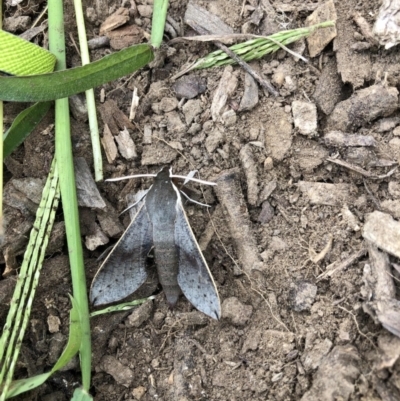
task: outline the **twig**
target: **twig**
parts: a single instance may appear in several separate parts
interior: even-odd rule
[[[317,277],[317,281],[319,281],[326,278],[326,277],[330,277],[334,274],[343,270],[365,255],[366,254],[366,250],[363,246],[360,250],[350,255],[349,257],[342,261],[337,261],[327,266],[326,271]]]
[[[275,97],[280,95],[270,82],[263,78],[243,60],[225,45],[218,41],[214,41],[214,43],[219,49],[223,51],[231,58],[236,61],[238,65],[239,65],[248,73],[265,89]],[[190,22],[192,28],[196,30],[200,34],[205,35],[209,33],[206,29],[200,26],[193,21]]]
[[[349,163],[343,160],[331,158],[327,158],[326,160],[333,163],[347,168],[351,170],[360,174],[361,175],[371,179],[384,179],[392,175],[397,170],[398,166],[397,166],[392,169],[387,173],[382,175],[376,175],[358,166]]]

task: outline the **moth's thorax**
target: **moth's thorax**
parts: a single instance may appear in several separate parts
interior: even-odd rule
[[[176,204],[178,200],[178,196],[177,191],[169,177],[169,173],[167,169],[162,169],[157,175],[152,186],[146,196],[146,206],[149,217],[153,225],[153,231],[164,230],[173,230],[176,216]]]

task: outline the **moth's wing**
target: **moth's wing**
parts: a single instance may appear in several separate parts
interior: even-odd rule
[[[185,296],[198,310],[215,319],[219,319],[221,314],[220,301],[216,287],[210,271],[195,238],[188,221],[180,200],[178,200],[175,230],[175,242],[178,252],[179,267],[178,278],[178,283]]]
[[[95,305],[100,305],[114,302],[124,298],[136,291],[146,280],[147,276],[146,265],[146,258],[153,244],[152,235],[152,227],[147,212],[144,199],[139,207],[137,214],[101,266],[93,280],[90,291],[90,300]]]

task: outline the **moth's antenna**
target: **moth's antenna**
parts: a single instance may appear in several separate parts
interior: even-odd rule
[[[182,191],[180,191],[188,200],[199,205],[206,207],[210,207],[212,206],[196,201],[192,199],[186,194]]]
[[[193,178],[193,177],[177,175],[170,175],[170,179],[171,178],[183,179],[189,181],[193,181],[206,185],[213,185],[211,186],[217,185],[216,183],[199,179]]]
[[[156,174],[140,174],[138,175],[134,175],[121,177],[115,178],[106,179],[105,181],[110,182],[112,182],[124,180],[128,179],[137,178],[152,177],[152,178],[156,177]]]

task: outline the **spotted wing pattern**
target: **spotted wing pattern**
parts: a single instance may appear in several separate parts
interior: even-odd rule
[[[219,319],[221,314],[220,302],[217,290],[214,281],[192,231],[180,200],[178,200],[176,208],[177,212],[176,216],[175,233],[175,242],[178,252],[179,267],[178,278],[178,283],[186,298],[200,311],[215,319]]]
[[[123,299],[137,290],[145,281],[147,277],[146,266],[146,258],[153,244],[152,235],[152,229],[146,208],[144,199],[139,206],[137,214],[110,253],[100,268],[93,281],[90,292],[90,300],[95,306],[114,302]]]

